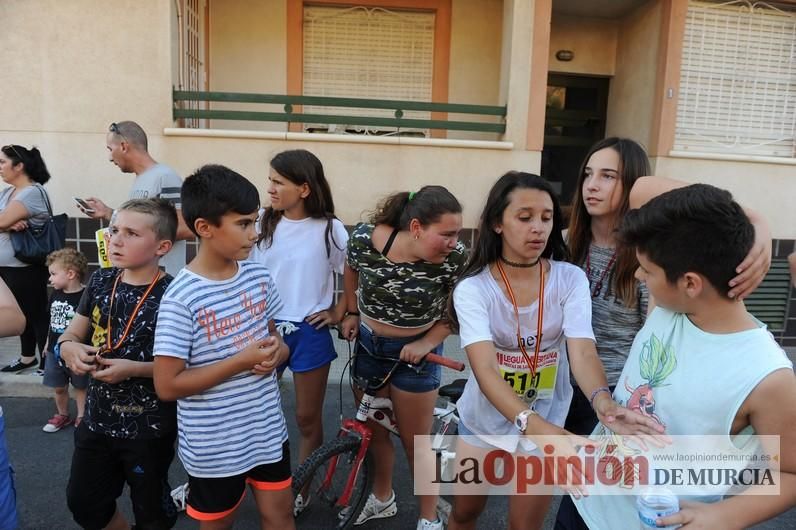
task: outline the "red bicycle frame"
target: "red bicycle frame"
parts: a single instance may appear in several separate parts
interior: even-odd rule
[[[342,437],[352,432],[357,434],[361,440],[359,448],[342,494],[336,501],[336,505],[340,507],[348,506],[355,482],[364,459],[367,453],[372,436],[372,431],[364,422],[356,419],[344,419],[337,437]],[[430,353],[424,358],[428,361],[460,371],[464,370],[464,364],[460,362],[436,354]],[[327,490],[331,487],[332,479],[336,470],[337,462],[341,455],[337,455],[330,463],[320,489]]]

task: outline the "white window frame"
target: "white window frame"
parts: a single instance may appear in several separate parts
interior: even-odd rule
[[[305,5],[304,10],[302,94],[306,96],[320,96],[419,101],[430,102],[432,98],[434,65],[435,11],[391,10],[383,7],[316,5]],[[383,135],[397,134],[396,128],[340,124],[319,124],[305,123],[304,130]],[[320,107],[304,105],[303,112],[309,114],[328,114],[394,118],[393,111],[388,109],[361,109],[346,107]],[[430,112],[404,111],[403,118],[430,120]],[[400,132],[427,136],[429,131],[403,128]],[[393,61],[393,68],[385,68],[383,60]],[[360,31],[351,31],[352,25],[357,25]]]
[[[672,155],[698,156],[735,159],[756,159],[789,163],[796,159],[796,11],[784,11],[764,2],[740,0],[719,3],[691,0],[689,4],[684,37],[676,128]]]
[[[181,0],[181,25],[179,29],[181,33],[181,83],[180,90],[191,91],[204,91],[208,90],[206,46],[207,31],[206,22],[207,0]],[[182,118],[182,126],[188,128],[208,128],[208,120],[192,118]],[[182,108],[207,110],[208,106],[208,101],[181,101]]]

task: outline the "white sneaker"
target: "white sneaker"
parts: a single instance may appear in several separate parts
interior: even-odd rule
[[[441,519],[437,519],[436,521],[432,522],[422,517],[418,522],[416,530],[443,530],[443,523]]]
[[[171,496],[174,503],[178,510],[179,511],[185,511],[187,504],[187,499],[189,491],[188,482],[175,488],[171,492]]]
[[[378,500],[373,493],[370,494],[362,510],[353,526],[359,526],[372,519],[388,518],[397,515],[397,506],[394,491],[392,491],[390,497],[385,501]]]
[[[306,501],[303,496],[300,492],[296,497],[294,501],[294,509],[293,507],[294,518],[304,511],[310,503],[311,499],[308,495]]]

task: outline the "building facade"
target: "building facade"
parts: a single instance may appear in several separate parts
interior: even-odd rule
[[[0,3],[0,45],[5,57],[0,93],[0,142],[39,146],[53,176],[49,187],[57,208],[78,217],[71,196],[98,196],[111,205],[124,201],[131,179],[108,162],[104,138],[110,122],[133,119],[149,132],[151,154],[186,175],[204,163],[225,163],[248,177],[265,192],[270,157],[283,149],[308,148],[323,160],[343,222],[353,224],[385,194],[433,183],[446,186],[464,203],[466,228],[474,228],[485,193],[497,177],[509,169],[539,172],[554,183],[566,203],[586,147],[606,134],[634,138],[648,149],[655,174],[696,182],[706,182],[731,190],[742,203],[768,216],[777,258],[792,252],[796,235],[796,184],[796,2],[653,0],[136,0],[99,1],[11,0]],[[92,239],[94,225],[85,219],[69,228],[73,240]],[[327,98],[368,99],[372,109],[333,105]],[[793,314],[778,336],[796,345],[796,318]],[[220,93],[215,99],[179,99],[189,92]],[[441,104],[430,107],[406,102]]]

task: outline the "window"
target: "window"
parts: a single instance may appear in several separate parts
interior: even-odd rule
[[[434,65],[435,13],[384,9],[377,7],[363,7],[311,6],[304,6],[303,45],[303,94],[307,96],[323,96],[420,101],[431,102]],[[394,117],[390,110],[340,108],[305,106],[303,112],[308,113],[387,117]],[[374,132],[383,133],[387,131],[369,131],[360,126],[332,126],[305,124],[306,129],[339,130],[353,132]],[[407,111],[403,117],[417,119],[430,119],[429,112]]]
[[[688,8],[683,46],[680,89],[674,149],[694,152],[796,158],[795,128],[796,124],[796,13],[782,10],[765,3],[740,0],[720,4],[708,2],[691,1]]]
[[[182,13],[181,30],[182,57],[181,66],[180,89],[188,91],[203,91],[207,89],[206,50],[205,27],[207,0],[181,0]],[[184,108],[195,109],[207,109],[207,102],[189,101],[184,101],[180,103]],[[183,119],[182,127],[199,128],[207,120],[193,119]]]

